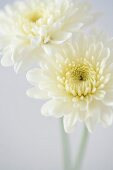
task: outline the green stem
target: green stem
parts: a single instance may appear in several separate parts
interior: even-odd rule
[[[84,131],[83,132],[81,141],[79,150],[76,161],[75,168],[72,170],[80,170],[82,166],[82,162],[84,158],[85,154],[85,152],[88,140],[88,134],[89,134],[87,129],[85,128],[87,127],[84,127]]]
[[[61,134],[62,144],[63,153],[64,165],[64,170],[70,170],[70,148],[68,135],[65,133],[63,125],[63,121],[61,118],[60,123]]]

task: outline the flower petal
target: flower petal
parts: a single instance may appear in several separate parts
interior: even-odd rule
[[[35,88],[32,88],[27,91],[27,95],[32,98],[39,99],[48,99],[48,95],[46,91],[42,90],[41,90],[37,87],[33,87]]]
[[[94,98],[97,100],[103,100],[104,97],[106,93],[104,90],[99,90],[94,94]]]
[[[102,101],[105,105],[109,106],[113,106],[113,91],[108,91],[110,92],[107,92],[103,100]]]
[[[68,102],[66,102],[59,100],[51,100],[47,102],[43,105],[43,106],[41,110],[42,114],[46,116],[53,116],[57,118],[62,117],[62,116],[70,113],[72,108],[72,104],[71,106]]]
[[[102,123],[102,124],[104,127],[109,126],[112,124],[113,120],[113,108],[112,108],[109,106],[102,105],[101,108],[100,120]]]
[[[12,66],[13,64],[12,58],[13,54],[13,52],[11,48],[12,47],[7,47],[9,48],[5,48],[2,52],[2,56],[3,56],[1,60],[1,64],[6,67]]]
[[[56,45],[50,44],[46,44],[44,45],[43,43],[42,47],[44,51],[48,56],[48,57],[52,56],[56,51],[58,49],[54,46]]]
[[[92,133],[93,132],[96,125],[98,121],[98,117],[94,116],[95,117],[91,116],[93,117],[89,117],[86,121],[85,123],[87,127],[89,132]]]
[[[72,34],[73,33],[67,32],[60,32],[56,34],[52,37],[52,41],[51,42],[55,44],[61,44],[65,42],[67,40],[71,38]]]
[[[34,69],[33,69],[27,72],[27,73],[26,77],[29,82],[33,85],[38,85],[38,84],[42,79],[43,74],[42,76],[42,70],[37,68],[36,68]]]
[[[70,114],[66,116],[65,115],[63,119],[64,127],[65,132],[70,133],[73,129],[78,119],[77,113],[70,113]]]
[[[89,132],[93,132],[94,129],[99,120],[100,116],[100,107],[98,102],[94,101],[92,101],[92,104],[91,102],[88,108],[89,117],[85,120],[85,123],[89,131]]]

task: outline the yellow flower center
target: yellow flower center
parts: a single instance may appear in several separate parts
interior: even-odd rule
[[[65,89],[67,93],[73,96],[74,97],[78,97],[76,98],[82,99],[87,96],[94,94],[99,85],[98,84],[98,79],[97,77],[98,73],[93,66],[89,63],[84,63],[86,64],[79,62],[81,63],[73,63],[63,66],[61,70],[60,71],[60,76],[58,76],[58,79]]]
[[[42,12],[36,11],[32,11],[30,12],[26,14],[25,13],[25,18],[29,21],[34,23],[40,19],[42,18],[43,14]]]
[[[72,80],[76,82],[77,81],[84,81],[88,80],[89,76],[89,73],[90,71],[87,65],[83,65],[81,64],[79,65],[78,65],[74,67],[70,70],[68,70],[70,71],[66,73],[66,76],[69,76]]]
[[[33,38],[35,38],[35,42],[37,38],[37,45],[39,45],[40,43],[40,45],[49,43],[51,40],[51,35],[48,35],[50,34],[46,32],[46,28],[45,27],[47,24],[47,11],[45,10],[41,7],[39,8],[35,9],[37,10],[32,10],[25,12],[21,15],[22,16],[18,18],[18,27],[20,31],[28,37],[28,39],[26,39],[25,43],[28,44],[33,42]]]

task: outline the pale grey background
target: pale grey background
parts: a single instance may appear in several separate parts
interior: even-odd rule
[[[0,67],[0,170],[62,170],[61,141],[60,143],[59,127],[58,120],[53,118],[46,118],[40,115],[40,110],[41,102],[29,98],[25,95],[25,91],[29,86],[24,76],[26,75],[16,75],[12,69]],[[90,137],[89,143],[86,155],[86,157],[84,161],[83,170],[113,170],[113,126],[112,126],[104,130],[100,125]],[[100,10],[104,12],[104,17],[100,19],[100,22],[98,22],[97,27],[102,27],[112,35],[113,35],[113,0],[91,0],[96,10]],[[70,135],[72,148],[73,152],[73,159],[75,153],[78,146],[80,135],[81,129],[81,125],[77,125],[74,133]],[[9,3],[13,2],[13,0],[0,0],[0,5],[1,7],[8,2]]]

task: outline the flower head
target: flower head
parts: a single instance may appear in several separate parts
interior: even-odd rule
[[[72,36],[72,33],[77,31],[83,27],[94,19],[95,19],[95,14],[91,12],[91,8],[89,3],[77,1],[76,2],[69,0],[27,0],[18,2],[11,6],[6,6],[4,10],[0,12],[0,21],[1,25],[0,30],[0,48],[2,51],[2,56],[3,56],[1,61],[2,65],[7,66],[14,66],[16,72],[20,67],[28,65],[32,63],[36,63],[44,51],[48,54],[60,44],[64,43],[67,40]]]
[[[55,57],[51,57],[51,61],[43,61],[40,65],[41,68],[37,68],[32,70],[28,72],[27,77],[28,81],[35,86],[26,93],[33,98],[42,99],[48,99],[49,101],[45,103],[41,110],[43,115],[50,116],[58,117],[63,117],[64,123],[64,127],[66,132],[70,132],[75,125],[77,121],[81,121],[85,123],[90,133],[98,122],[105,126],[112,124],[113,114],[113,61],[113,40],[108,40],[104,37],[99,35],[97,36],[93,36],[80,34],[76,39],[72,39],[71,42],[64,45],[60,52],[56,53]]]

